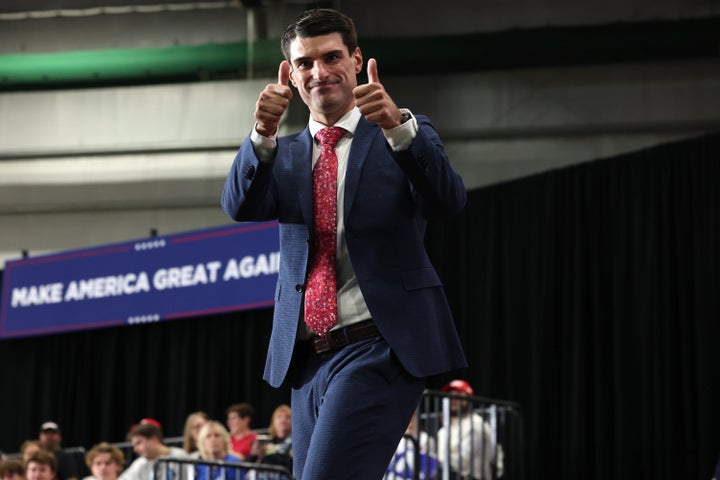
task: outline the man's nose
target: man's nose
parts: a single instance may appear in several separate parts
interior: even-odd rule
[[[319,61],[315,61],[313,64],[313,68],[312,68],[311,72],[314,78],[319,79],[321,79],[325,77],[327,73],[327,71],[324,64],[323,63]]]

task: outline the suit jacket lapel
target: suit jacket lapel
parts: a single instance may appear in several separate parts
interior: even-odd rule
[[[302,214],[309,231],[312,231],[313,221],[313,205],[312,182],[312,141],[308,127],[300,133],[290,145],[290,165],[291,171],[296,173],[299,202]]]
[[[346,222],[347,220],[358,189],[361,173],[376,135],[379,133],[379,128],[362,117],[358,123],[354,134],[347,165],[345,183],[344,214]]]

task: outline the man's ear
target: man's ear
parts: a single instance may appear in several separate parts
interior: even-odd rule
[[[363,64],[363,60],[362,53],[360,47],[357,47],[353,53],[352,56],[355,62],[355,68],[356,74],[358,74],[362,72]]]

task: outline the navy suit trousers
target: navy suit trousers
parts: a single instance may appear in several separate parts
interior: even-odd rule
[[[406,372],[384,339],[376,337],[351,344],[337,351],[319,355],[309,353],[296,355],[293,366],[292,406],[294,473],[297,480],[373,480],[382,478],[425,388],[425,379],[414,377]]]

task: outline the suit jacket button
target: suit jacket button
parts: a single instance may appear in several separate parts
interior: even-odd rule
[[[255,168],[253,165],[250,165],[246,173],[245,178],[248,180],[252,180],[254,177],[256,169]]]
[[[419,164],[422,168],[425,174],[426,174],[430,171],[429,170],[427,161],[423,155],[419,155],[418,158],[418,162]]]
[[[304,285],[300,284],[297,284],[295,287],[295,288],[298,293],[302,293],[304,289]]]

